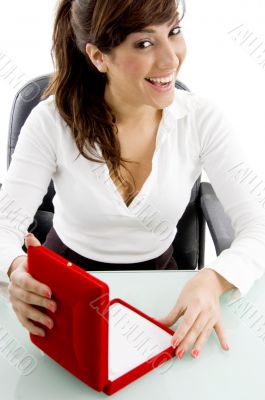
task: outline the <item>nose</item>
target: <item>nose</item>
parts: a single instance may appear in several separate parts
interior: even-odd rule
[[[157,64],[159,69],[173,70],[178,68],[181,62],[181,58],[177,48],[176,49],[176,44],[170,43],[169,42],[161,44],[161,46],[157,56]]]

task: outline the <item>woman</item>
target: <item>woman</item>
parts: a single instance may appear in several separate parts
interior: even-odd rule
[[[245,158],[221,112],[203,97],[176,89],[174,83],[187,52],[180,25],[181,18],[176,0],[61,0],[58,5],[54,28],[53,43],[56,65],[54,76],[40,103],[33,110],[22,128],[13,158],[1,191],[1,196],[9,195],[13,202],[13,207],[17,206],[32,220],[52,177],[55,187],[53,228],[49,233],[44,244],[85,268],[89,265],[93,269],[115,269],[178,268],[172,256],[172,242],[176,233],[176,226],[189,201],[191,189],[204,168],[234,227],[236,236],[231,248],[224,251],[210,264],[197,273],[184,287],[171,311],[160,321],[169,326],[183,316],[171,340],[180,360],[190,348],[192,356],[196,358],[214,328],[223,350],[229,349],[221,321],[219,297],[232,288],[237,296],[244,295],[263,273],[265,266],[265,211],[248,190],[233,179],[232,169]],[[27,272],[27,256],[21,249],[25,231],[14,228],[2,212],[0,233],[1,241],[0,263],[10,278],[9,297],[18,318],[26,329],[36,335],[45,335],[45,330],[35,325],[36,320],[51,329],[54,321],[34,306],[39,305],[56,312],[56,306],[50,288],[34,279]],[[159,221],[165,222],[166,229],[152,229],[139,218],[139,205],[152,208]],[[41,245],[33,235],[25,237],[26,247]]]

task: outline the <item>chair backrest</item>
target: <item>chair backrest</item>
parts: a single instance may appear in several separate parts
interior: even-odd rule
[[[200,204],[200,184],[201,176],[199,176],[192,189],[190,200],[183,215],[179,221],[177,227],[178,231],[173,242],[174,251],[173,255],[178,265],[178,269],[195,269],[198,265],[203,263],[204,255],[204,244],[205,238],[204,225],[205,223],[202,216]],[[7,148],[7,168],[9,168],[11,158],[15,148],[21,128],[26,120],[31,111],[39,102],[41,96],[49,81],[50,75],[48,74],[36,78],[28,82],[18,91],[13,102],[10,118]],[[47,215],[53,215],[54,211],[54,207],[52,202],[55,192],[52,179],[46,194],[36,213],[34,220],[41,221],[35,229],[31,229],[31,224],[28,230],[34,233],[39,240],[43,243],[52,224],[52,216],[47,219]],[[190,90],[181,82],[176,80],[176,87],[183,90]],[[46,217],[42,220],[39,216],[46,213]]]

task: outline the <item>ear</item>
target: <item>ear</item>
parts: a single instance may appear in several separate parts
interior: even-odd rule
[[[86,52],[88,55],[91,61],[94,65],[100,72],[105,73],[107,72],[107,67],[105,59],[105,55],[94,45],[90,43],[87,43],[86,46]]]

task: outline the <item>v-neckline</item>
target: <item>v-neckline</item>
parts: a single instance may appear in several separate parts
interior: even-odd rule
[[[137,204],[142,202],[146,195],[147,191],[150,186],[152,178],[154,174],[154,162],[158,155],[158,152],[160,148],[162,136],[163,136],[164,128],[165,109],[163,109],[162,114],[157,130],[156,136],[155,149],[152,158],[151,165],[151,170],[148,176],[144,182],[140,190],[129,204],[128,206],[117,188],[117,187],[110,176],[110,171],[108,167],[106,162],[102,163],[104,170],[104,176],[106,176],[106,181],[104,178],[104,183],[106,182],[107,187],[114,195],[116,199],[120,205],[126,212],[130,212]],[[98,145],[96,146],[101,157],[102,157],[102,153],[100,148]]]

